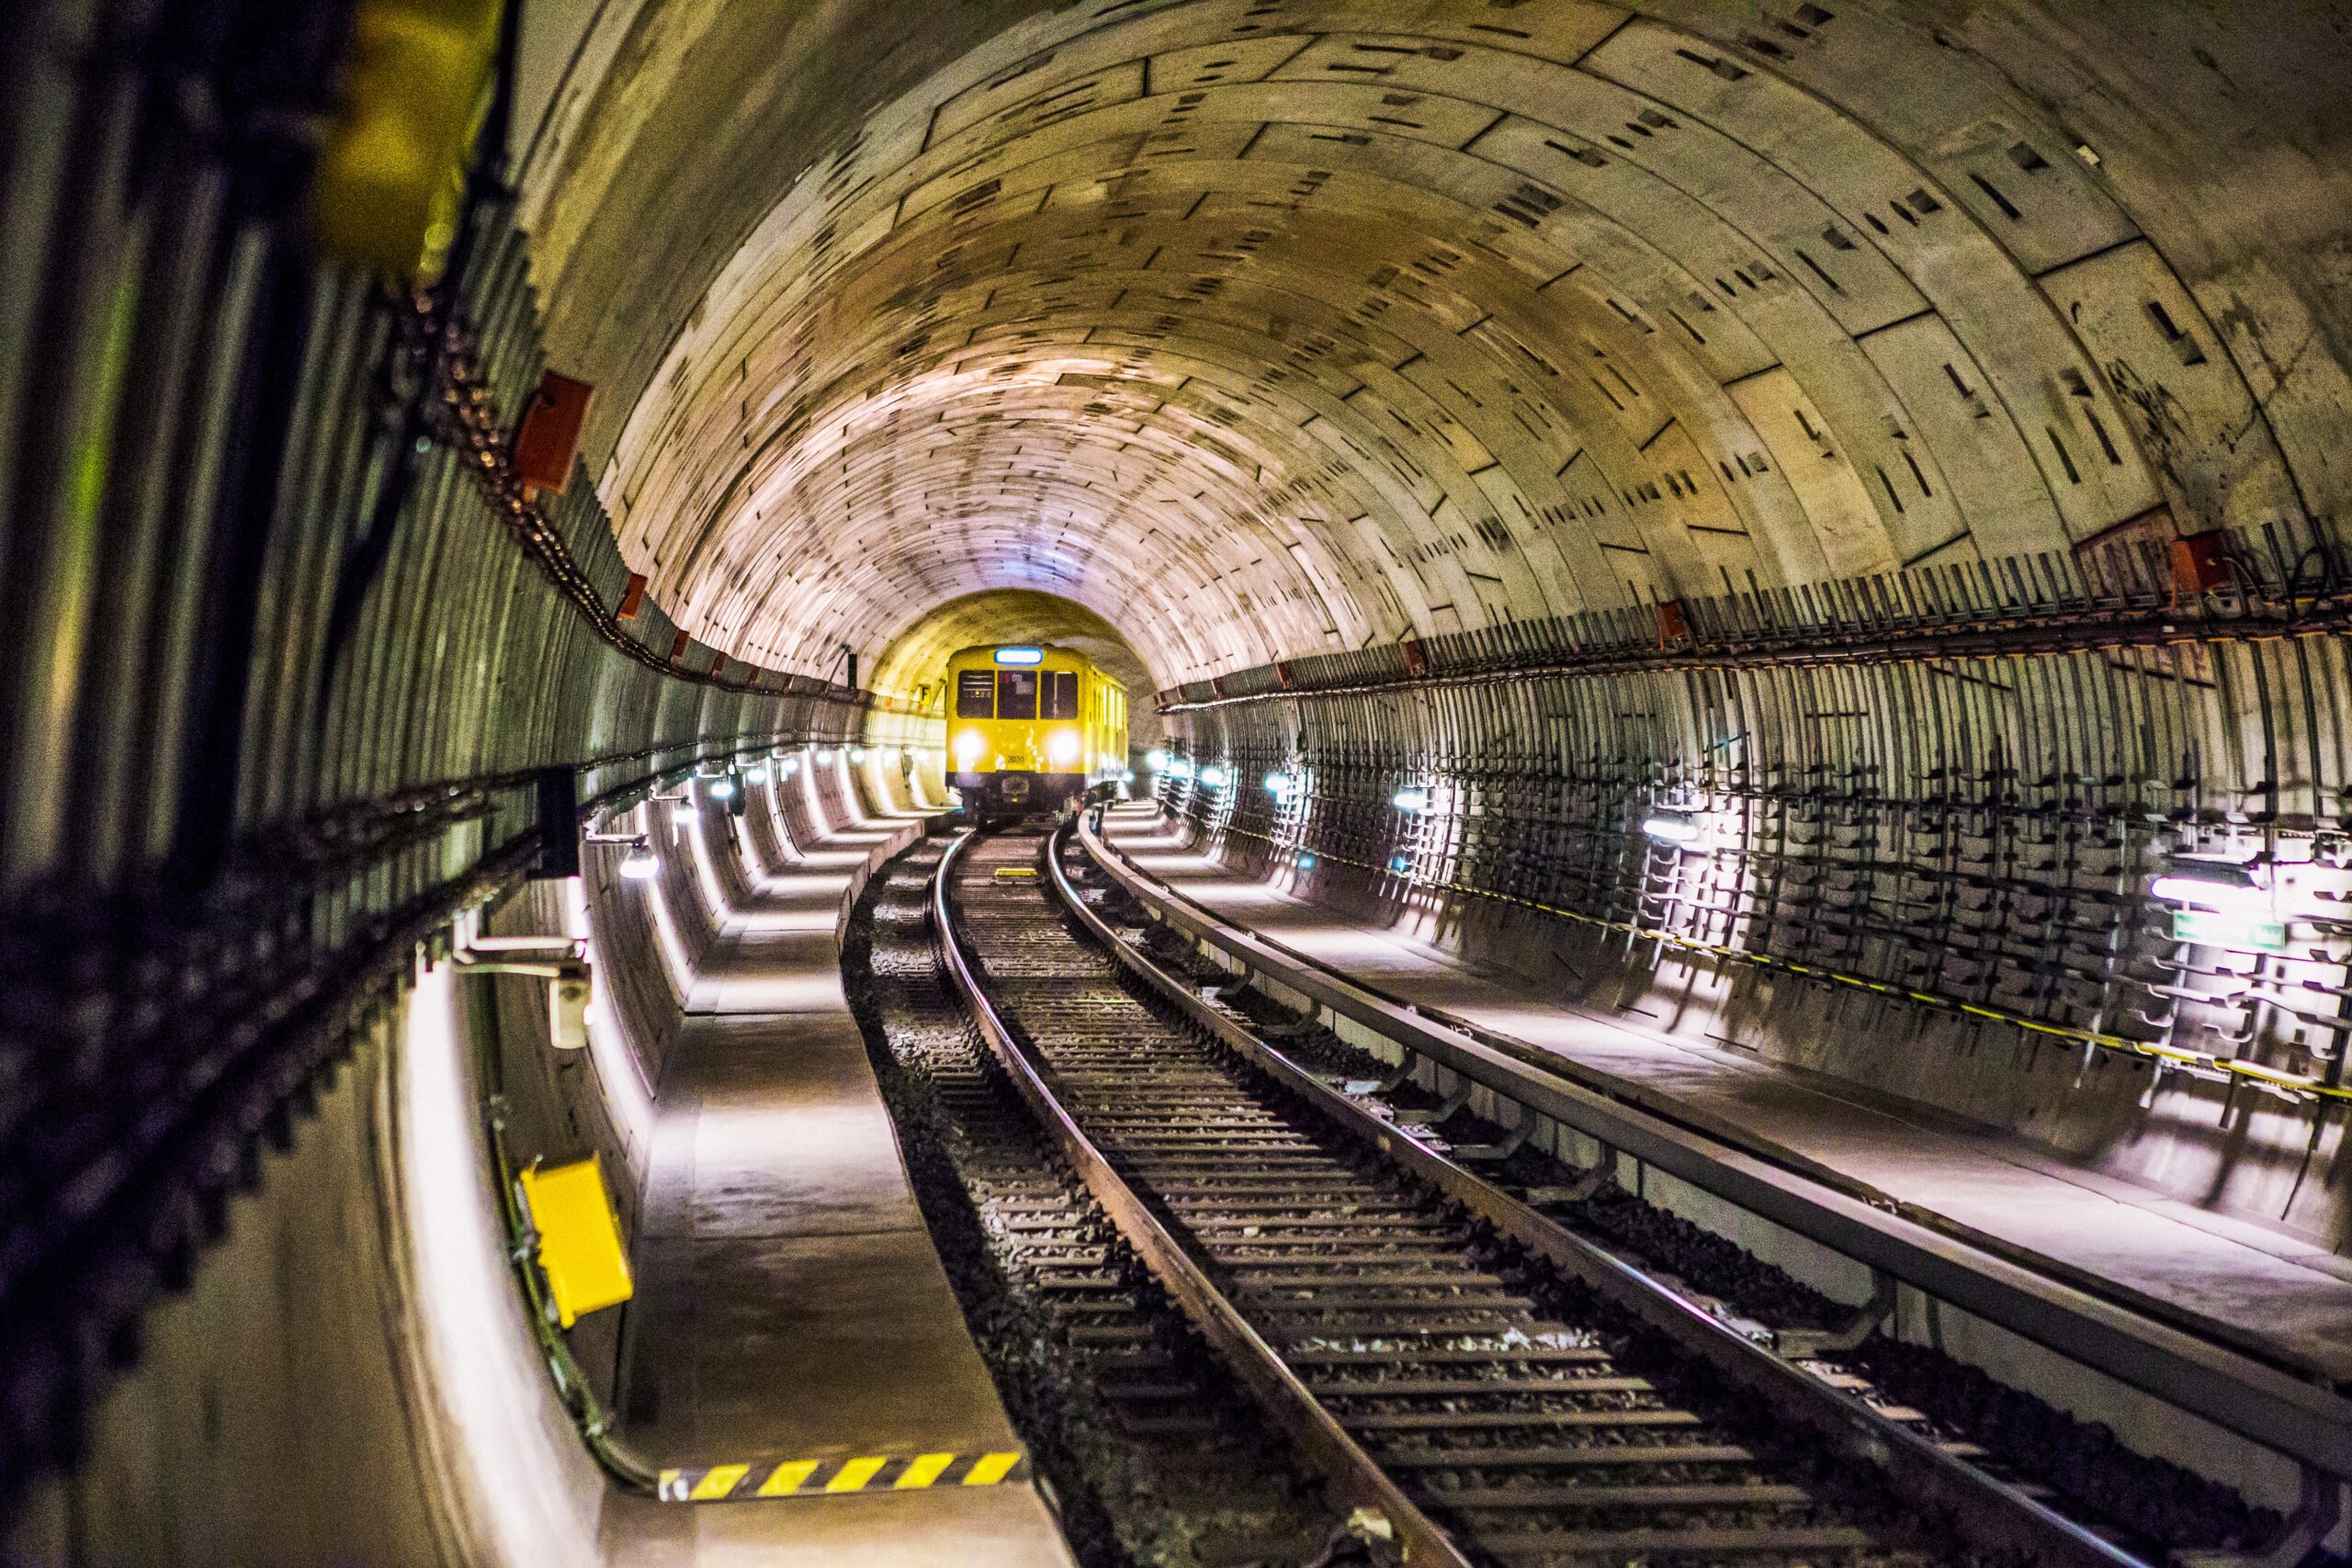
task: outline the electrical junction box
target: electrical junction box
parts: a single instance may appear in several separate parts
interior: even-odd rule
[[[524,1201],[538,1236],[537,1258],[556,1303],[560,1325],[570,1329],[580,1316],[628,1300],[634,1292],[626,1253],[596,1157],[557,1167],[527,1169],[519,1175]]]
[[[544,372],[538,388],[525,410],[514,439],[512,460],[516,475],[533,490],[560,494],[566,489],[593,393],[591,385],[551,370]]]

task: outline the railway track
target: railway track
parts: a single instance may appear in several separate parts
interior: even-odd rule
[[[854,1003],[879,1052],[876,1062],[922,1207],[979,1343],[1054,1494],[1065,1529],[1084,1563],[1145,1562],[1191,1568],[1311,1559],[1337,1523],[1314,1506],[1315,1479],[1287,1461],[1285,1440],[1225,1388],[1223,1372],[1014,1095],[949,986],[931,934],[929,891],[943,843],[922,842],[881,872],[868,896],[864,937],[848,955]]]
[[[1351,1108],[1344,1096],[1125,946],[1082,904],[1037,835],[967,836],[945,855],[933,897],[944,962],[1009,1077],[1127,1242],[1374,1534],[1389,1538],[1407,1562],[1521,1564],[1676,1560],[1751,1563],[1901,1562],[1973,1555],[2086,1564],[2134,1559],[1891,1422],[1820,1390],[1804,1375],[1465,1170]]]

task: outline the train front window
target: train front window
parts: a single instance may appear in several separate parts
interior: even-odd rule
[[[1036,671],[1001,671],[996,674],[997,694],[997,716],[1002,720],[1034,720],[1037,717],[1039,679]]]
[[[991,671],[982,670],[958,672],[956,686],[956,716],[964,719],[990,719],[994,714],[995,681]]]
[[[1049,720],[1078,718],[1080,713],[1079,677],[1076,671],[1046,671],[1041,688],[1042,705],[1041,717]]]

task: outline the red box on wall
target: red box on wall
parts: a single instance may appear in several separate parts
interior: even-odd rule
[[[1425,675],[1430,668],[1426,651],[1418,639],[1402,639],[1399,644],[1408,674],[1414,676]]]
[[[2209,531],[2175,539],[2170,546],[2173,590],[2176,596],[2209,593],[2227,587],[2231,579],[2224,535],[2219,531]]]
[[[687,646],[689,639],[687,632],[681,630],[676,633],[671,651],[668,657],[670,661],[674,662],[682,657]]]
[[[1655,606],[1659,646],[1663,648],[1690,637],[1690,627],[1686,613],[1679,600],[1660,602]]]
[[[618,619],[625,622],[635,619],[641,610],[648,583],[646,574],[632,572],[628,577],[616,615]]]
[[[530,489],[559,494],[566,488],[594,389],[590,384],[548,370],[525,410],[514,440],[512,460],[518,478]]]

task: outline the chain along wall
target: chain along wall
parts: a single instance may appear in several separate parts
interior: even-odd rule
[[[502,445],[541,368],[525,243],[495,202],[476,208],[456,297],[408,301],[313,263],[301,242],[302,130],[344,36],[333,6],[292,25],[272,6],[187,1],[120,20],[100,10],[40,8],[0,121],[0,552],[17,650],[0,673],[0,1474],[17,1479],[74,1450],[80,1417],[110,1368],[136,1352],[138,1317],[154,1288],[186,1283],[238,1188],[258,1179],[264,1134],[290,1139],[293,1114],[454,910],[520,880],[535,864],[539,772],[571,770],[582,801],[632,789],[707,756],[855,728],[855,693],[739,666],[714,681],[712,650],[691,645],[671,664],[673,627],[652,607],[623,630],[610,610],[627,573],[585,474],[538,513],[518,510]]]
[[[2126,644],[2131,594],[2109,595],[2104,633],[2075,620],[2067,649],[2052,604],[1978,607],[1976,633],[1996,620],[2025,651],[1939,658],[1972,635],[1960,607],[1933,644],[1905,652],[1813,634],[1734,646],[1732,606],[1691,605],[1696,635],[1668,649],[1598,624],[1250,672],[1164,694],[1181,760],[1161,797],[1239,865],[1517,966],[1602,1014],[1820,1068],[2030,1134],[2194,1198],[2341,1238],[2345,1179],[2333,1163],[2343,1121],[2352,931],[2344,792],[2352,755],[2338,699],[2352,673],[2325,595],[2278,601],[2250,591],[2201,604],[2150,603],[2160,641]],[[2149,896],[2149,874],[2178,852],[2275,858],[2283,953],[2175,941],[2174,907]],[[1661,810],[1689,821],[1698,837],[1681,847],[1643,830]],[[1425,812],[1395,803],[1409,790],[1429,792]],[[1220,762],[1228,782],[1205,788],[1199,771]]]

